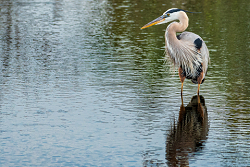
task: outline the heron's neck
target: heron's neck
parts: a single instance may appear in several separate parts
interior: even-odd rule
[[[176,36],[177,31],[178,32],[182,32],[185,31],[188,26],[188,22],[189,20],[186,14],[186,12],[185,14],[184,12],[180,14],[179,18],[179,22],[174,22],[169,25],[167,29],[168,33],[168,35],[171,35]]]
[[[182,45],[181,46],[181,41],[177,39],[176,33],[185,31],[188,26],[188,19],[187,15],[183,12],[184,14],[179,17],[180,22],[174,22],[170,24],[169,25],[166,30],[165,35],[166,48],[166,52],[174,61],[175,62],[179,62],[179,61],[176,57],[177,50],[179,50],[181,54],[182,53],[181,49]]]

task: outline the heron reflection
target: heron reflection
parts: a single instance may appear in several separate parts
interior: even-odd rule
[[[189,158],[191,154],[202,149],[208,133],[208,120],[207,109],[205,105],[205,100],[203,96],[197,97],[199,96],[193,96],[190,102],[185,108],[183,102],[180,108],[178,121],[176,125],[174,120],[174,125],[171,127],[170,132],[167,137],[166,146],[166,157],[168,166],[185,166],[189,165]],[[200,103],[198,101],[200,97]]]

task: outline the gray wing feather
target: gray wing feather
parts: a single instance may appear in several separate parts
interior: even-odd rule
[[[178,36],[179,41],[175,41],[171,36],[168,36],[168,32],[166,30],[166,36],[165,34],[166,40],[166,52],[168,56],[172,59],[175,65],[181,66],[184,70],[188,72],[189,71],[191,76],[197,76],[197,71],[195,70],[199,67],[201,63],[203,64],[202,69],[205,75],[207,70],[209,59],[209,53],[207,47],[205,43],[200,36],[191,32],[184,32],[179,35]],[[199,37],[202,41],[202,46],[199,51],[196,48],[194,42]]]
[[[202,61],[201,63],[203,63],[203,70],[205,74],[206,74],[208,66],[209,61],[210,63],[209,53],[208,49],[205,43],[202,38],[198,35],[191,32],[183,32],[182,34],[181,32],[179,39],[180,37],[180,40],[193,42],[198,38],[202,40],[202,47],[200,49],[200,54]]]

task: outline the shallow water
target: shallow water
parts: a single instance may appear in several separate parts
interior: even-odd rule
[[[0,128],[0,166],[167,166],[176,163],[194,166],[250,166],[249,144],[250,134],[250,80],[248,76],[250,69],[250,62],[248,58],[249,49],[249,13],[250,5],[247,0],[235,1],[182,1],[174,2],[158,1],[154,3],[146,0],[142,1],[77,0],[22,1],[1,1],[0,29],[1,59]],[[200,133],[202,137],[179,140],[170,140],[174,130],[179,128],[178,123],[179,113],[183,109],[181,104],[179,75],[165,62],[164,53],[164,32],[167,25],[154,26],[140,31],[140,27],[159,16],[165,11],[173,6],[191,11],[200,11],[202,14],[189,14],[190,24],[187,30],[199,34],[205,41],[209,49],[211,61],[205,82],[201,86],[201,94],[205,102],[201,107],[207,114],[207,120],[202,124],[197,123],[194,127],[201,126],[202,131],[191,129],[196,134]],[[184,84],[184,107],[188,107],[196,94],[197,86],[186,80]],[[178,144],[179,148],[169,147],[171,142]],[[185,132],[178,130],[180,136],[188,136]],[[169,148],[176,150],[176,156]],[[194,140],[200,144],[193,146]],[[176,161],[171,160],[172,155]]]

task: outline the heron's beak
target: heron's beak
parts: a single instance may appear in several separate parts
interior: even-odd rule
[[[163,16],[161,16],[156,19],[150,22],[142,27],[140,28],[143,29],[144,29],[148,27],[152,26],[156,24],[158,24],[165,20],[165,17]]]

